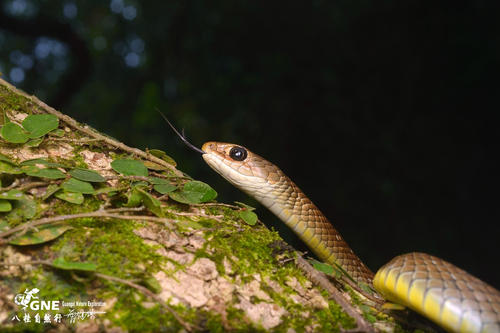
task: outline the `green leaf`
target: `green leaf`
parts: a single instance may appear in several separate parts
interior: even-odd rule
[[[47,114],[38,114],[36,115],[29,115],[23,120],[22,125],[29,133],[29,138],[38,138],[44,135],[57,128],[59,124],[59,119],[55,115]]]
[[[12,210],[12,206],[11,204],[8,200],[0,199],[0,212],[7,212]]]
[[[374,289],[371,288],[368,284],[361,282],[359,282],[358,285],[362,290],[370,294],[373,294],[374,293]]]
[[[65,167],[63,164],[51,162],[44,158],[36,158],[34,159],[26,160],[20,163],[21,166],[29,166],[44,165],[48,167],[59,168],[63,168]]]
[[[80,168],[76,168],[69,171],[69,172],[71,176],[79,180],[90,182],[105,182],[106,180],[105,178],[95,171],[93,170]]]
[[[332,266],[321,262],[314,260],[311,262],[314,268],[328,275],[332,275],[335,271],[333,267]]]
[[[20,174],[24,172],[18,167],[12,164],[2,161],[0,161],[0,173],[15,174]]]
[[[46,178],[51,179],[61,179],[66,177],[66,176],[63,172],[58,169],[51,168],[47,168],[45,169],[41,169],[37,176],[38,177]]]
[[[61,179],[66,178],[66,176],[63,172],[58,169],[52,168],[46,168],[42,169],[32,166],[25,166],[21,168],[24,170],[26,174],[30,176],[43,178],[54,179]]]
[[[65,135],[65,131],[61,129],[56,129],[48,133],[51,135],[58,137],[63,137]]]
[[[159,185],[154,185],[153,189],[161,194],[166,194],[172,192],[177,189],[177,187],[173,185],[169,184],[157,184]]]
[[[156,177],[148,177],[148,181],[152,184],[170,184],[168,180],[162,178]]]
[[[335,277],[338,278],[344,276],[350,279],[352,282],[357,283],[349,273],[343,268],[339,264],[335,263],[331,266],[334,268]]]
[[[47,188],[45,193],[42,198],[42,200],[45,200],[51,196],[61,188],[59,186],[54,184],[49,184]]]
[[[190,204],[196,204],[212,200],[216,198],[217,192],[208,185],[200,181],[188,181],[184,186],[182,190],[180,191],[171,192],[169,195],[173,200],[183,203]]]
[[[35,166],[38,164],[42,165],[46,165],[50,162],[46,159],[44,158],[34,158],[36,159],[31,159],[23,161],[19,164],[22,166]]]
[[[175,201],[186,204],[190,204],[195,203],[197,202],[192,202],[190,199],[185,196],[183,192],[179,191],[177,191],[169,193],[169,197]]]
[[[21,169],[24,173],[29,174],[27,175],[37,174],[40,172],[41,168],[37,167],[39,166],[31,165],[23,165],[22,164]]]
[[[81,193],[86,194],[94,194],[95,192],[94,188],[93,187],[90,183],[83,181],[78,180],[74,178],[70,178],[61,185],[61,188],[65,190],[65,191]]]
[[[56,197],[62,200],[75,204],[82,204],[84,201],[84,197],[82,193],[60,191],[55,193],[55,197]]]
[[[52,263],[53,266],[60,269],[67,270],[93,271],[96,271],[97,267],[97,265],[93,263],[87,262],[78,262],[66,261],[63,257],[59,257],[55,259],[54,259]]]
[[[140,206],[140,205],[142,201],[142,196],[140,192],[135,188],[132,188],[129,195],[128,196],[128,200],[126,204],[123,206],[128,207],[135,207]]]
[[[29,137],[27,133],[23,130],[23,128],[16,124],[11,122],[5,124],[0,131],[0,135],[7,141],[13,143],[24,143],[28,141]]]
[[[3,161],[13,165],[17,165],[17,163],[11,160],[8,156],[1,154],[0,155],[0,161]]]
[[[257,223],[258,217],[255,213],[249,210],[240,210],[238,214],[240,218],[248,224],[250,225],[254,225]]]
[[[118,159],[111,162],[111,167],[117,172],[124,175],[131,176],[148,176],[148,171],[145,165],[141,161],[129,159]]]
[[[178,166],[177,165],[176,161],[165,153],[164,151],[156,149],[152,149],[147,151],[154,156],[159,158],[174,166]]]
[[[149,161],[144,161],[143,163],[146,167],[148,169],[157,171],[161,171],[168,170],[168,168],[162,165]]]
[[[14,214],[22,216],[27,219],[29,219],[33,218],[36,214],[37,210],[37,206],[36,201],[28,197],[23,195],[23,197],[19,200],[17,200],[12,203],[13,205],[13,209],[10,214],[14,213]]]
[[[148,210],[152,212],[154,214],[159,217],[164,217],[164,213],[161,209],[161,202],[157,199],[144,190],[140,188],[137,188],[137,191],[141,194],[142,198],[142,201]]]
[[[10,241],[9,244],[16,245],[32,245],[44,243],[52,240],[57,238],[72,227],[65,225],[45,225],[40,227],[37,231],[29,231],[25,234],[21,236]]]
[[[0,199],[13,200],[21,200],[26,197],[25,196],[24,193],[16,189],[12,189],[7,192],[4,192],[0,193]]]
[[[28,147],[38,147],[43,140],[43,137],[39,137],[41,138],[37,138],[29,140],[25,145]]]
[[[207,184],[200,181],[189,181],[189,182],[185,184],[183,190],[185,193],[189,193],[193,195],[201,195],[200,199],[200,202],[205,202],[210,201],[216,198],[217,196],[217,192]]]
[[[132,187],[148,187],[149,185],[149,183],[145,181],[136,181],[131,184]]]

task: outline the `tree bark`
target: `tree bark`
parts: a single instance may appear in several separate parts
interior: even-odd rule
[[[296,253],[288,250],[277,233],[270,231],[260,222],[253,226],[245,223],[238,214],[246,208],[214,202],[183,203],[173,200],[175,194],[156,185],[167,185],[182,197],[185,184],[191,181],[169,158],[158,152],[154,154],[129,147],[57,111],[0,79],[0,122],[4,127],[9,121],[24,128],[23,120],[29,115],[50,114],[58,118],[58,128],[42,136],[39,142],[14,143],[11,137],[3,132],[0,138],[0,207],[4,207],[0,215],[0,326],[3,330],[102,332],[138,331],[142,332],[173,331],[244,331],[267,330],[286,332],[339,331],[360,326],[359,318],[354,320],[323,290],[313,284],[309,275],[296,265]],[[135,160],[148,171],[118,171],[111,163],[117,160]],[[362,330],[394,328],[394,324],[384,322],[379,315],[377,323]],[[343,289],[340,294],[346,304],[356,297],[351,289]],[[365,316],[375,320],[375,312],[364,307]],[[350,314],[359,315],[362,311],[348,304]],[[91,188],[86,191],[82,189],[82,182],[90,184]],[[50,309],[36,309],[44,303]],[[97,182],[95,173],[104,178]]]

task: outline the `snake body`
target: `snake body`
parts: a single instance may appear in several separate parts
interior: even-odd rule
[[[489,285],[457,267],[439,258],[423,253],[412,253],[398,256],[378,270],[375,276],[354,253],[338,232],[321,212],[293,182],[276,166],[258,155],[239,145],[217,142],[207,142],[202,147],[203,157],[207,164],[231,183],[257,200],[270,210],[298,235],[321,260],[331,264],[337,263],[357,281],[373,285],[376,290],[388,300],[404,305],[426,316],[450,332],[500,332],[500,292]]]

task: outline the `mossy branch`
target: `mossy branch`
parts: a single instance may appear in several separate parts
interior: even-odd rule
[[[129,147],[65,115],[0,79],[0,120],[11,118],[14,124],[9,127],[22,131],[20,125],[28,115],[51,115],[60,121],[59,133],[40,138],[30,145],[0,138],[0,186],[0,262],[6,269],[0,271],[0,294],[15,295],[35,286],[40,289],[41,299],[94,298],[110,301],[112,305],[106,318],[95,318],[96,329],[112,330],[117,327],[130,331],[190,330],[199,331],[255,330],[338,331],[354,327],[365,332],[373,332],[372,326],[330,281],[299,256],[296,262],[283,249],[273,250],[273,245],[282,241],[278,234],[269,230],[261,223],[246,223],[241,212],[246,209],[236,205],[214,202],[216,192],[207,185],[193,180],[168,162],[141,150]],[[91,283],[87,280],[67,279],[62,271],[55,269],[43,269],[58,258],[77,263],[84,261],[99,267],[96,277],[127,286],[113,290],[113,286]],[[16,328],[11,319],[20,309],[6,299],[0,307],[0,324],[12,329],[31,329],[27,326]],[[184,189],[189,185],[193,188],[208,187],[206,202],[193,200]],[[129,173],[112,166],[117,159],[141,165],[138,172]],[[153,306],[141,303],[129,289],[139,292],[154,301]],[[33,270],[19,263],[41,263],[40,269]],[[77,329],[70,323],[61,323],[61,329]],[[147,171],[151,161],[162,168]],[[378,312],[370,313],[371,317],[384,320]],[[330,297],[310,281],[329,291]],[[26,165],[22,162],[42,158]],[[66,282],[62,287],[54,281],[62,281]],[[158,306],[168,311],[158,312]],[[14,242],[23,237],[24,242]]]

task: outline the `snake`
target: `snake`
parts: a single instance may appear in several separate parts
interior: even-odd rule
[[[209,141],[203,144],[201,150],[204,161],[215,171],[236,187],[249,195],[266,207],[284,223],[324,262],[338,265],[343,269],[357,282],[373,286],[386,300],[403,305],[425,316],[449,332],[476,332],[487,333],[500,332],[500,292],[493,287],[447,261],[431,255],[417,252],[399,255],[383,266],[374,274],[353,251],[334,227],[313,202],[302,192],[298,186],[275,165],[244,147],[236,144]]]
[[[202,154],[204,161],[215,171],[233,185],[249,195],[266,207],[294,232],[312,251],[321,260],[332,265],[338,265],[344,270],[357,282],[371,286],[388,301],[402,305],[415,311],[426,317],[449,332],[472,333],[500,333],[500,291],[456,266],[440,258],[424,253],[415,252],[397,256],[383,266],[374,274],[353,251],[339,233],[319,209],[288,176],[275,165],[244,147],[236,144],[211,141],[204,143],[200,149],[189,142],[170,122],[160,111],[162,116],[184,143],[192,149]]]

